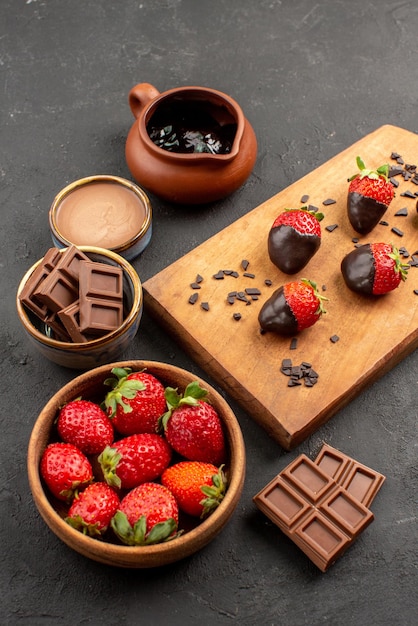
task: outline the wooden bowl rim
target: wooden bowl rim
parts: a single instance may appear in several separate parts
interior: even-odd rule
[[[190,555],[202,548],[220,532],[235,510],[241,495],[245,478],[245,446],[241,430],[237,418],[226,401],[208,382],[188,371],[176,366],[156,361],[144,360],[131,360],[107,364],[81,374],[66,384],[53,395],[41,411],[33,427],[28,446],[27,467],[29,483],[33,498],[41,516],[52,531],[68,546],[87,557],[105,564],[123,567],[153,567],[168,564]],[[69,526],[56,511],[44,491],[39,470],[40,459],[46,444],[53,419],[61,405],[65,402],[80,395],[80,385],[86,388],[107,377],[113,367],[130,367],[134,370],[146,369],[169,384],[173,384],[171,379],[181,381],[183,376],[189,380],[196,380],[208,390],[208,399],[221,413],[230,450],[230,482],[224,499],[218,508],[205,520],[196,527],[170,542],[148,546],[131,547],[109,543],[86,536]]]

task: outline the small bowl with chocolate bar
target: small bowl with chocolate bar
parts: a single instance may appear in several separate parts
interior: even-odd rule
[[[19,318],[30,340],[43,356],[60,365],[75,369],[88,369],[118,359],[134,338],[139,328],[143,307],[142,284],[134,268],[123,257],[109,250],[90,246],[72,246],[65,248],[52,248],[26,272],[18,287],[16,303]]]
[[[232,409],[222,396],[208,383],[194,374],[176,366],[160,362],[136,360],[118,362],[101,366],[77,376],[48,399],[36,420],[29,440],[27,465],[29,483],[34,502],[40,515],[50,530],[67,546],[85,557],[107,565],[123,568],[152,568],[170,564],[190,556],[202,549],[219,535],[234,514],[240,499],[245,479],[245,446],[239,423]],[[104,521],[100,514],[84,525],[76,524],[74,508],[90,486],[101,490],[109,475],[103,472],[103,453],[89,450],[85,454],[91,468],[88,477],[88,485],[77,482],[78,495],[73,489],[61,491],[62,483],[53,485],[51,473],[44,462],[55,446],[65,446],[72,454],[75,444],[68,448],[68,444],[69,434],[62,429],[62,407],[75,406],[79,398],[96,405],[97,412],[110,388],[108,383],[115,371],[130,370],[129,376],[143,376],[142,381],[153,379],[153,391],[161,385],[163,395],[168,387],[183,395],[193,385],[206,392],[204,400],[218,417],[222,435],[222,464],[218,468],[225,478],[222,496],[204,517],[197,511],[183,510],[179,504],[174,509],[161,499],[165,481],[164,472],[178,468],[182,458],[173,449],[171,457],[161,454],[160,446],[164,443],[164,451],[170,446],[168,434],[159,431],[128,436],[118,434],[117,422],[104,415],[104,419],[112,422],[113,438],[109,446],[114,449],[128,440],[137,441],[144,455],[158,454],[158,462],[145,461],[149,479],[145,484],[137,454],[133,451],[127,464],[135,468],[135,475],[127,486],[127,473],[122,471],[123,459],[122,447],[114,472],[125,480],[119,486],[104,488],[105,495],[112,488],[113,498],[108,507],[103,506],[103,512],[107,514],[111,503],[110,519]],[[122,502],[140,489],[149,489],[150,484],[156,487],[159,498],[158,506],[160,513],[151,507],[149,517],[142,507],[139,514],[146,518],[147,527],[145,536],[141,535],[140,523],[130,520],[136,532],[123,540],[115,531],[120,527],[114,524],[123,507]],[[176,528],[169,528],[169,537],[150,536],[154,528],[161,527],[160,515],[166,515],[167,511],[176,518]],[[158,469],[150,480],[149,473],[156,465]],[[146,497],[141,491],[141,501],[145,507]],[[61,458],[61,467],[65,467],[65,459]],[[94,503],[90,502],[90,510],[94,510]],[[77,432],[82,431],[81,420]],[[100,529],[96,518],[100,516]],[[152,393],[145,387],[145,394]],[[211,431],[207,431],[206,436],[211,436]]]

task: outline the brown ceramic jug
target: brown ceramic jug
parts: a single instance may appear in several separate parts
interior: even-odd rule
[[[257,154],[257,143],[254,131],[246,119],[239,105],[229,96],[213,89],[193,86],[172,89],[160,94],[156,88],[147,83],[141,83],[132,88],[129,94],[129,105],[136,119],[128,134],[125,151],[127,164],[135,180],[153,194],[172,203],[201,204],[216,201],[230,194],[240,187],[251,173]],[[185,144],[187,151],[181,151]]]

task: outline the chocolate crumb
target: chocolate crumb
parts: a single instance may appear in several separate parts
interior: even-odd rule
[[[359,238],[357,237],[353,237],[352,240],[353,243],[357,243],[359,242]]]
[[[391,178],[397,176],[402,175],[403,171],[403,169],[402,167],[392,166],[389,170],[389,178]]]
[[[388,226],[390,224],[387,221],[383,220],[382,219],[379,223],[379,224],[384,226]]]
[[[338,224],[334,224],[326,226],[326,230],[329,232],[333,232],[337,227],[338,229]]]
[[[197,274],[195,281],[195,282],[199,284],[200,283],[203,281],[203,277],[199,274]]]
[[[195,282],[196,283],[191,283],[190,288],[191,286],[191,288],[196,290],[201,289],[201,285]]]
[[[237,321],[239,321],[241,318],[242,317],[240,313],[234,313],[233,315],[233,319]]]
[[[241,262],[241,266],[244,271],[246,271],[247,270],[249,265],[249,261],[245,259],[244,258]]]
[[[399,229],[395,227],[394,226],[391,230],[391,232],[392,232],[400,237],[403,237],[404,233]]]
[[[394,215],[397,216],[407,216],[408,214],[408,209],[405,207],[397,211]]]
[[[327,206],[332,205],[336,203],[336,200],[331,198],[327,198],[329,199],[324,200],[322,204],[325,206]]]
[[[338,335],[334,335],[330,337],[330,341],[333,343],[335,343],[339,341],[339,337]]]
[[[301,202],[303,204],[307,203],[309,199],[309,195],[305,194],[301,197],[300,203]]]
[[[390,158],[393,160],[397,160],[401,155],[398,153],[394,151],[391,154]]]
[[[202,302],[201,304],[201,308],[206,311],[209,311],[209,303],[207,302]]]
[[[400,196],[411,198],[415,198],[416,197],[414,193],[408,190],[406,191],[401,193]]]
[[[265,279],[264,283],[266,286],[270,286],[272,285],[272,281],[269,279]],[[417,207],[417,212],[418,210],[418,205]]]
[[[195,293],[191,295],[188,301],[189,301],[190,304],[195,304],[198,299],[198,293]]]
[[[294,337],[291,339],[290,346],[290,350],[294,350],[298,347],[297,346],[298,341],[296,337]]]
[[[257,296],[261,295],[261,291],[257,288],[246,288],[245,291],[246,294],[252,296]]]
[[[313,205],[308,205],[308,210],[311,212],[317,213],[319,210],[317,206]]]
[[[418,289],[414,289],[413,293],[418,296]]]
[[[254,279],[255,278],[255,274],[249,273],[250,272],[246,272],[242,275],[245,277]]]
[[[290,369],[292,366],[292,360],[288,358],[282,360],[282,371]]]
[[[212,276],[217,280],[221,280],[224,279],[224,272],[221,270]]]
[[[325,284],[323,284],[322,287],[322,291],[326,291],[327,288]]]

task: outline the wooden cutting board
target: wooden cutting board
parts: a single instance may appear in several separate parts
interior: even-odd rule
[[[400,194],[418,192],[418,186],[400,176],[395,198],[384,217],[389,225],[378,225],[371,234],[361,237],[353,231],[346,215],[347,179],[357,171],[356,156],[360,155],[368,167],[377,167],[384,163],[396,164],[391,158],[392,151],[399,153],[407,164],[418,163],[418,135],[386,124],[256,208],[144,283],[145,306],[202,368],[209,374],[274,438],[287,450],[294,448],[358,394],[416,348],[418,344],[418,283],[418,267],[410,267],[408,280],[395,291],[380,298],[370,299],[352,293],[345,285],[340,272],[341,259],[355,247],[352,238],[358,236],[360,243],[384,241],[406,248],[410,255],[418,252],[418,227],[417,200]],[[304,194],[309,195],[308,203],[319,208],[325,215],[322,225],[322,244],[316,255],[300,273],[292,276],[285,275],[270,262],[267,251],[267,235],[276,216],[286,207],[299,207]],[[270,333],[260,334],[257,318],[262,304],[279,286],[300,276],[315,281],[329,300],[326,304],[327,313],[316,325],[298,334],[296,348],[291,349],[291,340]],[[281,372],[282,360],[290,358],[295,366],[308,361],[319,375],[317,385],[288,387],[289,378]],[[228,304],[228,292],[241,291],[252,287],[259,288],[262,296],[248,304],[238,301]],[[221,270],[234,270],[240,276],[224,275],[224,279],[212,278]],[[255,278],[245,277],[241,264],[244,259],[249,261],[247,272],[254,274]],[[198,274],[203,278],[199,289],[190,288]],[[188,298],[195,292],[199,300],[192,306]],[[402,208],[407,208],[407,216],[394,216]],[[403,237],[393,232],[392,227],[403,231]],[[233,313],[241,313],[241,320],[234,320]],[[336,200],[334,204],[322,205],[328,199]],[[263,283],[268,278],[274,283],[269,287]],[[325,228],[336,224],[331,233]],[[200,307],[206,301],[209,311]],[[334,335],[340,338],[335,342],[330,340]]]

